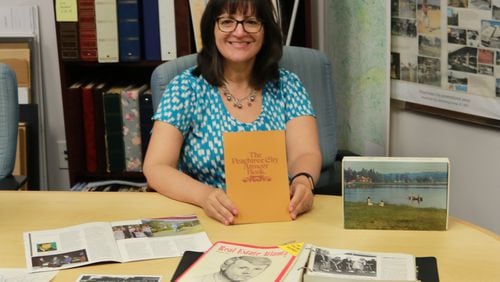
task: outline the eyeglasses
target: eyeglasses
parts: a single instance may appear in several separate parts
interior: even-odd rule
[[[238,24],[242,24],[243,30],[248,33],[257,33],[261,31],[262,27],[262,21],[256,18],[248,18],[240,21],[233,18],[226,17],[222,17],[217,19],[217,25],[220,31],[227,33],[235,31],[238,25]]]

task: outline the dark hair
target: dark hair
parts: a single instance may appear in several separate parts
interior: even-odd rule
[[[281,58],[282,54],[283,43],[281,29],[275,18],[273,5],[270,0],[210,0],[205,9],[201,19],[200,26],[202,42],[203,46],[197,57],[197,66],[192,73],[197,76],[202,75],[211,85],[221,86],[224,82],[224,78],[223,59],[216,46],[215,41],[214,28],[216,23],[217,17],[225,12],[233,14],[239,11],[246,14],[249,11],[254,12],[255,16],[261,20],[263,24],[264,34],[263,44],[256,58],[253,68],[250,80],[250,85],[257,89],[262,88],[266,81],[271,80],[275,80],[279,79],[278,63]]]

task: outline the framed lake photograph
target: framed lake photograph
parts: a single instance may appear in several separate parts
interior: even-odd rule
[[[344,229],[375,229],[398,230],[447,230],[448,222],[449,201],[450,165],[448,158],[357,157],[344,157],[342,164],[342,186]]]

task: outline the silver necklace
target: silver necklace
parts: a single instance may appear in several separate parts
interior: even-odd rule
[[[257,93],[253,88],[250,93],[250,94],[242,98],[238,98],[231,94],[229,90],[225,84],[222,86],[222,90],[225,97],[228,102],[232,102],[234,107],[241,109],[243,108],[243,104],[246,100],[248,108],[249,107],[251,107],[253,102],[255,101]]]

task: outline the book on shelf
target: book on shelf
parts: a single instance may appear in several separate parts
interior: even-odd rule
[[[106,172],[107,166],[106,140],[105,129],[104,115],[103,96],[109,89],[110,86],[106,83],[101,87],[96,87],[93,92],[94,119],[95,136],[96,166],[96,172],[102,173]]]
[[[78,0],[78,27],[79,41],[80,59],[83,61],[97,61],[97,38],[96,33],[95,10],[95,0]]]
[[[189,5],[189,0],[174,0],[175,12],[175,21],[176,37],[177,53],[177,57],[179,57],[193,53],[195,51],[192,42],[194,41],[192,29],[191,25],[191,21]]]
[[[81,90],[82,94],[82,116],[84,127],[85,152],[85,156],[86,170],[90,172],[95,172],[97,164],[96,157],[95,138],[96,140],[95,131],[95,119],[94,112],[93,93],[96,86],[96,82],[94,81],[82,86]]]
[[[125,154],[123,134],[123,124],[121,100],[122,92],[130,88],[130,86],[113,86],[103,94],[103,107],[104,117],[107,165],[106,172],[121,172],[125,170]]]
[[[349,229],[387,229],[410,230],[447,230],[448,225],[450,164],[448,158],[374,157],[345,157],[342,162],[342,182],[343,212],[344,228]]]
[[[75,60],[79,59],[79,46],[78,23],[78,13],[77,0],[56,0],[54,5],[56,20],[56,31],[58,38],[58,43],[60,58],[63,60]]]
[[[50,271],[78,267],[96,263],[109,262],[125,262],[181,256],[184,251],[205,251],[212,245],[206,233],[195,215],[169,217],[108,222],[92,222],[56,229],[33,231],[23,233],[27,269],[32,272]],[[159,245],[171,246],[168,248],[158,248]]]
[[[29,135],[28,133],[29,129],[29,125],[25,122],[19,122],[18,125],[17,139],[16,154],[14,167],[11,175],[28,175],[28,139]],[[26,189],[26,184],[22,186]]]
[[[67,123],[65,123],[65,129],[67,136],[72,136],[73,146],[68,146],[68,159],[70,172],[77,172],[85,170],[85,163],[74,160],[85,160],[85,142],[83,116],[82,93],[82,86],[86,83],[83,81],[78,81],[69,86],[66,90],[63,97],[65,107],[63,107],[64,115],[67,119],[72,120],[71,126]]]
[[[148,89],[148,85],[145,84],[141,86],[133,87],[128,89],[124,89],[121,94],[122,117],[123,129],[122,131],[123,137],[125,164],[125,171],[142,171],[142,162],[143,160],[141,142],[141,136],[139,106],[139,96]]]
[[[198,258],[193,260],[184,259],[183,264],[176,273],[183,273],[171,280],[176,281],[226,281],[221,278],[229,279],[231,281],[244,281],[252,279],[252,281],[283,281],[288,274],[296,265],[298,256],[301,252],[303,243],[295,243],[273,246],[260,246],[230,242],[218,241],[213,244],[210,248]],[[181,269],[191,263],[184,272]],[[187,253],[191,255],[194,253]],[[238,270],[245,269],[245,271]]]
[[[79,47],[78,22],[57,22],[56,25],[57,34],[59,39],[58,41],[60,57],[63,61],[76,60],[80,59]]]
[[[225,160],[226,190],[228,196],[238,209],[238,214],[234,219],[234,224],[279,221],[287,221],[291,220],[288,209],[290,198],[287,165],[285,138],[284,131],[276,130],[272,131],[234,132],[227,132],[223,134],[223,144]]]
[[[117,13],[118,27],[119,49],[119,60],[124,62],[137,61],[141,60],[141,38],[142,34],[141,25],[141,12],[139,0],[117,0]]]
[[[145,60],[152,61],[161,61],[160,38],[160,26],[158,6],[158,0],[143,0],[142,3],[143,6],[142,10],[143,14],[142,16],[143,22],[142,26],[143,30],[143,38],[144,56]]]
[[[409,281],[432,282],[439,281],[436,257],[416,257],[410,254],[400,253],[374,252],[328,248],[311,244],[295,243],[276,246],[259,246],[228,242],[216,242],[208,251],[204,252],[189,251],[184,253],[170,281],[202,281],[206,278],[210,281],[217,281],[218,276],[231,276],[234,281],[253,278],[253,281],[315,282],[324,281]],[[235,264],[238,258],[243,258],[247,259],[241,263],[248,270],[245,277],[241,276],[236,277],[237,272],[232,269],[241,266]]]
[[[175,6],[173,0],[169,1],[163,1],[159,0],[158,3],[160,31],[160,40],[161,60],[165,61],[172,60],[177,58],[177,51],[176,30],[175,21],[176,23],[175,12]]]
[[[119,62],[119,51],[118,30],[117,7],[117,0],[95,0],[95,15],[96,25],[97,47],[98,62],[104,63],[111,62]]]

